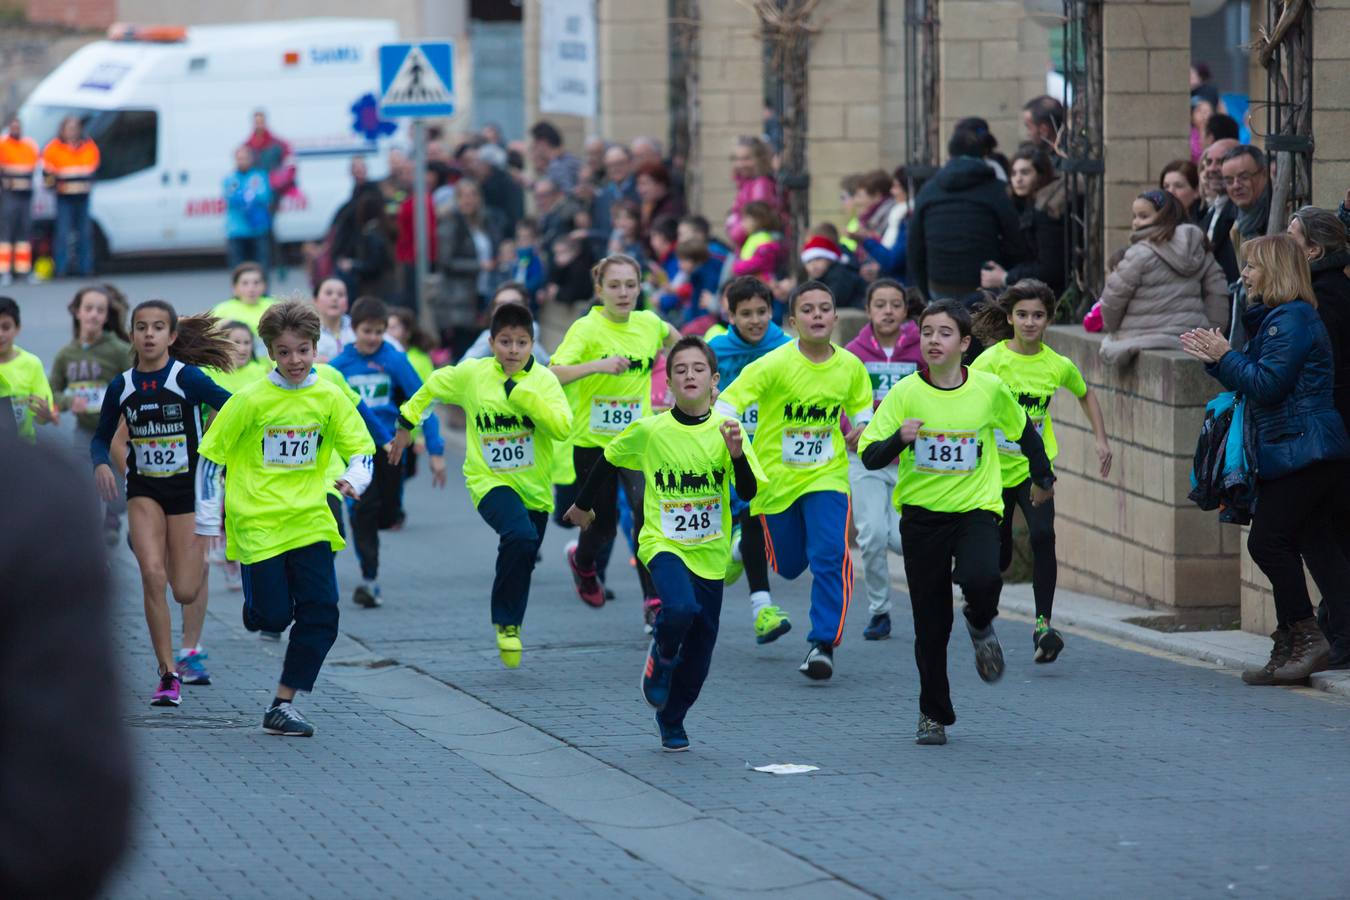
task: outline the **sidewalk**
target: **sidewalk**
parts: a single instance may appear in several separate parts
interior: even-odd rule
[[[1260,668],[1268,660],[1271,646],[1270,638],[1238,630],[1182,632],[1163,632],[1127,621],[1153,615],[1155,611],[1094,596],[1060,589],[1056,591],[1054,623],[1062,630],[1077,631],[1088,637],[1121,641],[1230,669]],[[1000,602],[1000,612],[1033,621],[1036,615],[1031,583],[1005,583]],[[1310,681],[1313,688],[1350,697],[1350,671],[1316,673]],[[902,557],[892,554],[891,569],[893,586],[907,593]],[[860,558],[854,567],[860,567]]]

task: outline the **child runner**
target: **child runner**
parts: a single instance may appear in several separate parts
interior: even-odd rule
[[[352,306],[352,319],[356,340],[331,361],[332,367],[340,371],[377,418],[392,432],[400,405],[412,397],[423,385],[404,354],[385,341],[388,317],[387,306],[376,297],[362,297]],[[354,591],[352,601],[365,608],[379,607],[383,601],[378,579],[379,561],[379,530],[396,525],[403,468],[390,462],[387,456],[376,454],[371,484],[359,500],[350,499],[348,504],[357,555],[362,571],[362,582]],[[425,422],[425,430],[434,485],[441,486],[446,480],[445,450],[434,415]]]
[[[641,270],[636,260],[624,255],[610,255],[593,267],[594,290],[602,302],[570,326],[552,359],[551,368],[564,388],[572,409],[573,458],[577,482],[583,484],[593,466],[603,457],[605,447],[632,422],[651,413],[652,369],[659,354],[679,340],[679,334],[653,312],[635,310],[640,298]],[[597,522],[581,534],[576,547],[567,550],[567,560],[580,598],[591,607],[603,607],[606,597],[595,566],[600,549],[615,538],[617,527],[617,481],[607,481],[596,501]],[[642,532],[643,480],[637,473],[619,474],[633,514],[635,531]],[[649,572],[639,557],[638,572],[644,598],[644,617],[650,625],[660,602]]]
[[[256,338],[260,319],[265,310],[277,301],[266,295],[266,277],[261,266],[253,262],[244,262],[235,267],[232,273],[233,297],[212,307],[211,314],[222,321],[242,321],[251,328]],[[266,349],[259,346],[259,353]]]
[[[313,372],[313,363],[320,332],[319,316],[311,304],[295,301],[273,305],[260,320],[259,332],[277,366],[267,377],[243,388],[217,416],[201,445],[199,531],[219,533],[220,466],[225,468],[224,502],[228,510],[228,557],[242,563],[244,594],[243,618],[246,629],[280,632],[292,626],[277,692],[262,718],[264,732],[287,736],[312,736],[315,728],[292,704],[297,691],[309,692],[338,633],[339,608],[333,554],[344,546],[325,498],[330,483],[354,500],[370,482],[374,443],[348,395]],[[333,481],[328,467],[334,453],[350,460],[341,477]]]
[[[858,544],[864,563],[864,581],[869,603],[870,620],[862,634],[867,641],[889,638],[891,630],[891,603],[888,552],[901,553],[898,516],[892,501],[898,471],[893,465],[873,471],[865,468],[857,454],[849,455],[849,476]],[[846,348],[862,361],[871,381],[874,410],[894,385],[917,369],[920,358],[918,327],[908,319],[908,302],[903,286],[888,277],[876,281],[867,288],[865,306],[869,321]]]
[[[317,359],[323,363],[335,358],[348,344],[354,342],[355,338],[348,310],[349,302],[346,283],[337,277],[329,277],[318,284],[314,292],[314,306],[319,315],[321,323],[321,333],[316,349]]]
[[[109,287],[90,286],[79,289],[67,308],[72,317],[73,340],[57,353],[50,370],[50,382],[59,409],[72,411],[76,417],[75,444],[83,449],[88,447],[97,425],[105,391],[112,379],[131,365],[132,350],[125,326],[126,308],[121,293]],[[115,544],[120,534],[121,515],[126,503],[120,498],[105,505],[104,532],[109,546]]]
[[[1099,404],[1075,364],[1043,343],[1045,331],[1055,314],[1056,298],[1045,282],[1026,278],[1005,289],[996,303],[979,308],[973,318],[973,332],[988,347],[969,368],[992,373],[1004,382],[1030,418],[1043,442],[1046,455],[1053,463],[1058,449],[1049,413],[1050,400],[1060,387],[1067,388],[1078,400],[1093,429],[1101,478],[1109,475],[1112,456]],[[1028,462],[1017,442],[995,431],[1003,485],[1000,569],[1007,572],[1013,557],[1012,524],[1015,506],[1020,506],[1028,526],[1033,559],[1033,586],[1037,620],[1033,632],[1034,660],[1038,663],[1052,663],[1064,647],[1063,637],[1050,624],[1057,577],[1053,500],[1033,505]]]
[[[201,407],[220,409],[231,396],[197,366],[229,369],[233,360],[228,338],[216,328],[214,318],[198,316],[179,319],[173,307],[162,299],[139,303],[131,315],[134,366],[114,377],[107,388],[90,450],[98,492],[107,503],[119,497],[109,451],[120,421],[124,420],[129,434],[125,482],[130,542],[141,571],[145,614],[159,668],[159,683],[150,703],[157,706],[179,706],[182,684],[210,684],[200,640],[206,613],[203,588],[206,575],[204,548],[193,528],[195,469],[203,425]],[[166,586],[182,608],[183,647],[175,660]]]
[[[971,317],[959,300],[940,300],[927,307],[918,318],[926,370],[904,379],[888,393],[859,442],[863,463],[873,471],[890,465],[900,456],[895,502],[901,511],[900,528],[915,628],[915,655],[920,677],[920,715],[916,737],[918,744],[946,744],[945,727],[955,722],[947,674],[947,646],[953,621],[952,582],[963,587],[966,624],[974,647],[977,672],[985,682],[997,682],[1004,670],[1002,651],[993,627],[1002,581],[999,572],[999,517],[1003,510],[1000,467],[997,461],[995,429],[1017,435],[1032,475],[1031,503],[1038,505],[1052,498],[1054,477],[1037,431],[1004,383],[990,373],[968,370],[960,361],[970,342]]]
[[[721,390],[728,388],[747,365],[791,340],[772,319],[773,298],[769,286],[755,276],[740,276],[728,282],[722,293],[732,321],[728,331],[708,341],[717,358]],[[747,575],[756,641],[761,644],[770,643],[790,631],[791,624],[786,613],[773,604],[769,584],[762,517],[750,514],[750,503],[732,493],[733,525],[731,539],[731,562],[728,568],[728,583],[734,583],[743,570]],[[739,416],[746,439],[754,441],[760,406],[753,402]]]
[[[493,357],[485,359],[467,359],[452,367],[441,368],[400,410],[399,427],[388,458],[395,463],[412,440],[411,428],[421,421],[434,401],[462,406],[467,420],[466,452],[463,471],[470,496],[480,515],[500,537],[491,601],[491,618],[501,659],[507,668],[518,667],[523,649],[520,635],[537,555],[553,505],[552,480],[554,450],[571,434],[571,412],[556,376],[532,356],[534,319],[525,305],[509,303],[498,307],[491,320]]]
[[[508,281],[498,286],[493,295],[490,305],[490,313],[494,314],[501,305],[512,303],[529,306],[524,286],[520,282]],[[465,352],[464,357],[468,359],[491,357],[494,353],[492,345],[490,328],[484,330]],[[551,358],[539,340],[539,326],[536,320],[534,327],[534,343],[532,352],[536,360],[545,365],[549,364]]]
[[[819,281],[806,281],[789,294],[788,315],[798,339],[782,346],[747,366],[718,400],[718,409],[739,416],[754,403],[760,404],[755,443],[770,481],[751,504],[751,512],[764,518],[768,560],[778,574],[793,580],[809,567],[812,572],[810,650],[798,670],[813,680],[825,680],[833,674],[833,649],[840,642],[852,590],[852,564],[848,546],[851,515],[847,457],[872,414],[872,387],[862,361],[830,341],[837,315],[829,289]],[[841,413],[854,425],[846,436],[840,428]]]
[[[597,504],[614,485],[619,469],[640,471],[645,483],[645,516],[639,541],[641,559],[650,569],[662,600],[641,682],[643,698],[654,708],[663,750],[684,751],[690,746],[683,722],[706,680],[718,631],[731,524],[730,491],[733,484],[742,498],[753,498],[765,477],[737,420],[711,410],[712,393],[718,379],[716,357],[699,337],[678,340],[669,357],[675,408],[656,416],[638,419],[610,442],[588,476],[566,518],[585,529],[596,519]]]
[[[19,436],[30,442],[35,442],[34,422],[42,424],[57,424],[59,413],[53,403],[52,391],[38,357],[20,348],[14,343],[21,329],[20,309],[16,301],[8,297],[0,297],[0,374],[8,383],[13,419],[17,425]]]
[[[413,369],[425,385],[435,368],[430,353],[436,349],[435,339],[418,323],[415,312],[408,307],[391,306],[387,320],[386,341],[403,351]],[[423,429],[419,426],[412,433],[416,452],[404,456],[404,477],[401,483],[398,498],[398,508],[395,518],[395,528],[401,528],[406,519],[403,499],[407,484],[417,473],[418,456],[425,453],[426,445]]]

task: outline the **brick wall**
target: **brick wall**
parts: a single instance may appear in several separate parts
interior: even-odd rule
[[[691,208],[707,217],[717,233],[734,199],[735,187],[731,177],[729,159],[736,140],[740,135],[760,135],[763,131],[763,44],[758,32],[758,19],[751,10],[739,3],[704,0],[700,3],[701,23],[699,39],[700,133],[690,164],[699,172],[698,196],[690,198]]]
[[[104,29],[117,20],[117,0],[28,0],[28,21],[38,24],[52,24],[81,29]]]
[[[1312,13],[1313,43],[1313,130],[1315,145],[1313,168],[1313,203],[1332,210],[1343,201],[1350,186],[1350,47],[1350,0],[1319,0]]]
[[[1157,186],[1160,170],[1172,159],[1189,159],[1189,87],[1190,3],[1176,0],[1115,0],[1104,5],[1104,82],[1103,125],[1105,157],[1105,253],[1128,244],[1131,203],[1140,192]]]
[[[1076,363],[1100,402],[1115,458],[1110,478],[1100,479],[1090,424],[1071,395],[1061,390],[1051,406],[1059,452],[1056,467],[1057,554],[1063,587],[1201,621],[1232,621],[1239,610],[1239,527],[1219,524],[1215,512],[1204,512],[1187,499],[1190,469],[1205,406],[1218,387],[1199,364],[1178,351],[1143,351],[1132,367],[1121,372],[1104,364],[1097,353],[1102,339],[1075,326],[1054,326],[1047,342]]]
[[[626,143],[639,136],[656,137],[665,143],[669,132],[668,93],[669,64],[668,3],[663,0],[602,0],[598,4],[597,36],[599,60],[600,99],[599,133],[606,138]]]

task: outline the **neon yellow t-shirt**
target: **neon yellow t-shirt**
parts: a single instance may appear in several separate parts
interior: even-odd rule
[[[658,356],[670,332],[670,325],[650,311],[633,311],[626,323],[616,323],[606,317],[597,305],[570,327],[550,361],[554,365],[573,365],[615,356],[628,357],[631,367],[622,375],[592,374],[570,383],[563,388],[572,409],[572,444],[583,447],[604,447],[633,421],[651,414],[652,371]]]
[[[684,561],[692,572],[705,579],[722,580],[730,557],[731,514],[729,493],[734,479],[732,458],[719,429],[727,417],[714,411],[705,422],[695,425],[681,424],[670,411],[634,422],[605,449],[606,459],[616,466],[641,471],[645,477],[644,522],[639,537],[639,556],[645,565],[659,552],[672,552]],[[749,441],[744,441],[744,451],[758,482],[758,491],[764,491],[767,479]]]
[[[549,512],[553,509],[552,479],[557,442],[565,439],[572,429],[572,417],[556,375],[531,358],[526,368],[510,377],[514,385],[508,398],[505,388],[507,377],[495,357],[469,359],[435,371],[425,384],[400,409],[400,414],[410,422],[419,423],[434,400],[461,406],[466,412],[466,448],[463,473],[474,506],[494,487],[505,486],[517,492],[527,509]]]
[[[376,448],[350,397],[322,378],[299,388],[281,388],[269,377],[245,386],[222,407],[199,445],[199,455],[226,467],[225,494],[227,557],[249,565],[319,541],[327,541],[335,552],[345,546],[326,501],[333,455],[347,458],[373,455]]]
[[[817,364],[802,354],[796,340],[776,348],[745,367],[717,401],[741,413],[757,402],[759,410],[753,441],[769,481],[750,503],[753,515],[780,513],[805,493],[820,491],[849,492],[847,449],[840,426],[841,413],[853,421],[866,421],[872,410],[872,384],[864,365],[856,356],[835,345],[830,359]]]
[[[1002,481],[994,434],[995,429],[1021,436],[1027,417],[1000,378],[987,372],[968,370],[964,385],[947,391],[933,386],[917,373],[902,379],[885,397],[859,441],[859,453],[873,443],[889,439],[908,418],[923,421],[916,443],[901,452],[894,502],[897,511],[907,504],[938,512],[965,512],[983,508],[1003,516]]]
[[[272,297],[262,296],[256,304],[250,305],[237,298],[231,298],[218,304],[211,309],[210,314],[220,319],[222,324],[231,321],[239,321],[249,326],[256,339],[258,335],[258,327],[262,316],[266,310],[276,302]]]
[[[8,385],[6,392],[10,399],[19,436],[31,443],[35,441],[34,417],[28,402],[29,397],[35,395],[43,397],[51,406],[53,395],[42,364],[36,355],[15,346],[16,356],[8,362],[0,363],[0,374]]]
[[[315,363],[313,368],[316,374],[322,379],[336,386],[347,396],[353,407],[357,407],[361,401],[361,397],[348,383],[342,373],[326,363]],[[336,487],[335,483],[345,471],[348,461],[339,454],[331,455],[328,471],[328,493],[341,499],[343,495]]]
[[[224,371],[214,368],[203,368],[204,372],[218,385],[233,394],[237,392],[249,383],[264,378],[273,366],[258,359],[251,359],[247,364],[229,371]]]
[[[1035,425],[1043,440],[1047,457],[1053,462],[1057,454],[1057,445],[1048,407],[1054,394],[1061,387],[1067,388],[1075,397],[1082,398],[1087,393],[1087,385],[1075,363],[1043,344],[1036,354],[1029,356],[1017,353],[1010,348],[1010,342],[1000,342],[985,350],[971,365],[972,369],[991,372],[1004,382]],[[1009,487],[1017,486],[1030,477],[1029,465],[1014,437],[1008,437],[999,429],[995,433],[1001,466],[1003,486]]]

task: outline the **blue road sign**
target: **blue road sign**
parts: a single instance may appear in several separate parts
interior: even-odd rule
[[[453,45],[448,42],[425,42],[381,45],[379,49],[380,76],[381,82],[380,114],[386,117],[431,117],[452,115],[455,110],[453,83]]]

